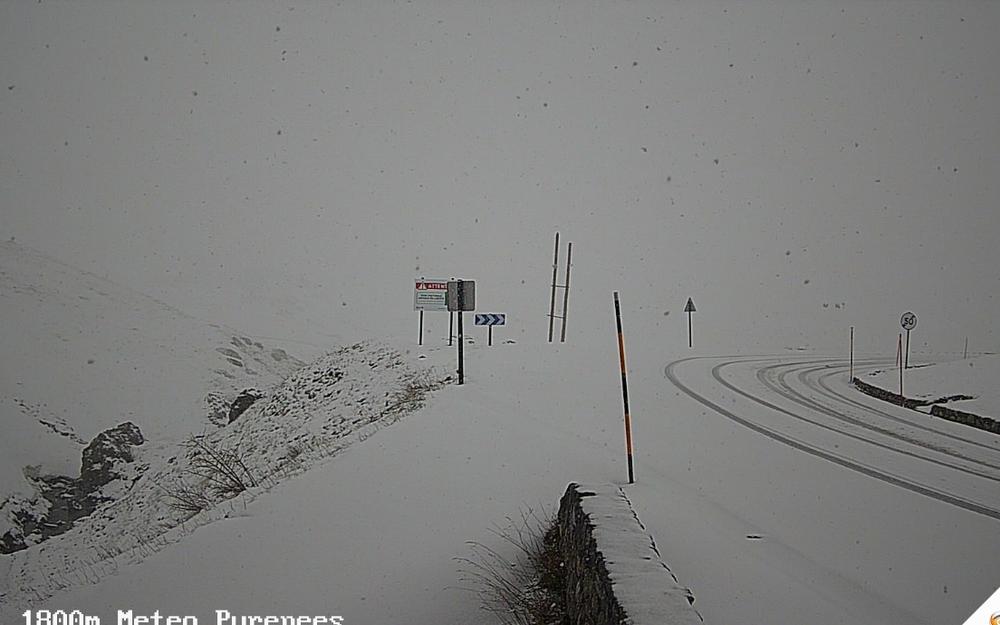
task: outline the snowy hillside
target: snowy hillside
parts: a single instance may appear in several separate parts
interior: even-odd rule
[[[426,394],[450,379],[445,375],[435,378],[427,367],[415,368],[390,348],[369,343],[359,343],[337,351],[299,369],[229,425],[174,445],[161,445],[160,457],[149,453],[143,457],[149,468],[118,494],[116,500],[76,523],[72,530],[10,556],[7,579],[0,594],[0,610],[13,610],[27,600],[98,580],[117,571],[120,564],[133,563],[184,537],[201,525],[230,515],[257,495],[306,470],[423,405]]]
[[[6,327],[0,337],[0,420],[4,425],[5,452],[0,455],[0,503],[15,492],[22,498],[35,496],[35,488],[25,479],[25,466],[37,474],[79,475],[82,449],[96,434],[127,421],[138,425],[150,450],[181,441],[188,434],[211,430],[226,422],[229,404],[243,388],[270,388],[303,363],[270,341],[268,345],[229,328],[200,321],[164,303],[11,242],[0,243],[0,312]],[[7,517],[0,522],[1,534],[9,529]]]
[[[0,559],[1,620],[31,608],[80,607],[110,620],[119,606],[211,617],[217,607],[258,614],[342,611],[350,624],[486,623],[473,595],[460,590],[455,561],[522,507],[552,503],[569,481],[624,483],[622,412],[612,291],[621,293],[638,481],[623,488],[707,622],[880,624],[961,622],[1000,580],[1000,446],[993,435],[861,396],[847,381],[850,328],[859,367],[889,371],[903,311],[919,315],[910,355],[909,387],[913,393],[977,395],[965,407],[994,410],[997,366],[981,354],[1000,351],[1000,157],[999,4],[975,0],[798,4],[783,0],[562,3],[347,2],[79,2],[0,2],[0,494],[32,514],[44,506],[24,476],[80,471],[83,445],[112,426],[133,421],[146,437],[109,487],[119,498],[63,534]],[[477,311],[507,314],[491,348],[467,317],[466,386],[445,385],[395,425],[394,397],[444,381],[456,367],[446,313],[428,312],[419,338],[412,280],[454,276],[476,280]],[[234,499],[188,491],[198,440],[222,450],[254,445],[250,472],[271,476]],[[571,289],[558,291],[556,311],[567,324],[567,343],[546,343],[555,233],[562,237],[556,282],[566,283],[567,242],[573,242]],[[220,428],[237,393],[252,386],[261,396],[241,418]],[[955,363],[967,339],[976,359]],[[177,505],[203,509],[184,521]]]

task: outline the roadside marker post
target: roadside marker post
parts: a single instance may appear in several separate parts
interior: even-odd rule
[[[620,309],[619,296],[618,291],[613,291],[618,341],[623,398],[626,445],[628,472],[629,484],[634,483],[632,438],[631,429],[631,422],[628,399],[625,353]]]
[[[854,377],[853,373],[854,363],[854,326],[850,326],[850,365],[849,382],[853,382]]]
[[[474,320],[476,326],[488,326],[488,346],[492,346],[492,330],[495,325],[505,325],[506,318],[506,314],[502,313],[487,313],[483,314],[476,314]]]

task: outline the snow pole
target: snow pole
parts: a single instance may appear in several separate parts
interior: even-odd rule
[[[553,335],[555,314],[555,304],[556,298],[558,258],[559,242],[559,232],[555,233],[555,245],[553,267],[551,291],[550,310],[549,318],[548,341],[550,344],[553,340]]]
[[[854,376],[853,377],[854,358],[854,326],[850,326],[850,366],[849,381],[853,382]]]
[[[631,431],[631,423],[628,399],[625,356],[623,335],[620,310],[619,295],[617,291],[613,291],[620,361],[621,376],[623,399],[626,446],[629,484],[634,483],[632,438]]]
[[[568,242],[567,262],[565,284],[563,285],[564,289],[564,293],[562,312],[562,325],[560,342],[565,342],[566,336],[566,327],[568,310],[568,303],[570,279],[570,272],[572,252],[572,242]]]

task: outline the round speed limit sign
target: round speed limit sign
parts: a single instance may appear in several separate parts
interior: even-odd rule
[[[908,331],[913,329],[917,323],[917,319],[915,314],[911,312],[907,312],[902,315],[900,322],[903,329]]]

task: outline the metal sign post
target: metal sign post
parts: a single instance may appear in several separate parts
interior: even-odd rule
[[[902,327],[906,332],[906,341],[904,355],[904,361],[903,368],[908,368],[908,359],[910,336],[910,331],[917,325],[917,319],[915,314],[911,312],[906,312],[901,317],[900,322]]]
[[[458,385],[464,384],[464,348],[463,311],[475,311],[475,281],[458,280],[449,281],[446,286],[447,291],[446,300],[447,310],[458,312]]]
[[[505,325],[506,314],[501,313],[488,313],[484,314],[476,314],[474,320],[475,326],[488,326],[488,345],[492,347],[492,328],[496,325]]]
[[[419,328],[418,345],[423,345],[423,331],[424,311],[447,311],[446,297],[447,287],[447,281],[438,279],[426,279],[422,277],[415,280],[414,297],[414,310],[419,312]]]
[[[899,387],[900,389],[899,393],[901,398],[904,398],[903,391],[903,355],[902,348],[903,350],[902,333],[898,334],[897,357],[897,361],[899,373]]]
[[[693,347],[692,322],[692,313],[696,311],[692,298],[689,297],[685,307],[684,312],[688,313],[689,327],[689,348]]]

